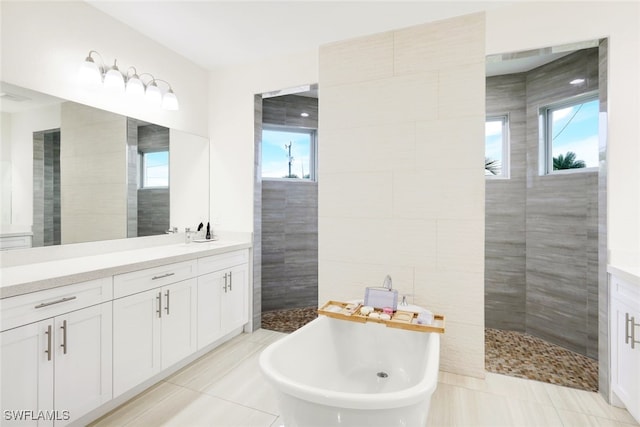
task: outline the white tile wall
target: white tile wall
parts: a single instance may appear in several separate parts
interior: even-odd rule
[[[442,340],[441,367],[444,371],[484,377],[484,136],[484,15],[478,14],[327,45],[320,48],[320,86],[322,90],[319,106],[319,301],[363,298],[365,286],[380,286],[386,274],[392,275],[394,286],[403,294],[415,295],[413,301],[447,316],[447,331]]]
[[[127,238],[126,173],[126,117],[116,114],[71,102],[64,102],[61,108],[61,192],[64,196],[61,200],[61,236],[63,244],[89,241]]]
[[[333,43],[324,55],[320,56],[320,66],[323,71],[323,84],[328,85],[374,80],[392,76],[394,64],[393,58],[394,44],[394,32],[388,32],[370,36]]]

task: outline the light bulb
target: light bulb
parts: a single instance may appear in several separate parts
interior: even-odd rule
[[[162,99],[162,95],[160,90],[154,80],[147,85],[145,96],[146,102],[150,105],[156,107],[160,107]]]
[[[174,111],[179,109],[178,101],[176,96],[172,90],[171,88],[170,88],[167,93],[164,94],[162,101],[162,107],[167,110],[171,110]]]
[[[115,92],[124,92],[125,88],[124,78],[122,74],[114,61],[114,65],[109,69],[105,75],[104,82],[105,87],[109,90]]]
[[[102,81],[102,75],[99,67],[89,55],[82,64],[79,71],[79,78],[82,84],[89,86],[95,86],[99,85]]]
[[[126,92],[127,96],[138,98],[143,96],[145,91],[144,86],[142,82],[139,78],[137,74],[135,74],[127,80],[126,87]]]

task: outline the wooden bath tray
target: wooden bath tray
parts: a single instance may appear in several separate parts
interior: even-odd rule
[[[430,325],[420,324],[416,323],[418,313],[407,311],[397,310],[392,316],[390,320],[385,320],[374,318],[361,314],[360,309],[363,304],[342,302],[330,300],[318,309],[318,314],[338,319],[361,323],[371,322],[384,324],[388,327],[423,332],[434,332],[443,334],[445,331],[445,319],[444,315],[434,314],[434,322]],[[373,310],[378,313],[382,313],[382,309]]]

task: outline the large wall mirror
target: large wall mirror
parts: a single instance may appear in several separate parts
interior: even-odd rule
[[[184,226],[193,228],[209,219],[209,142],[206,138],[58,98],[0,81],[1,132],[0,137],[0,171],[2,178],[1,221],[3,241],[13,236],[28,235],[33,247],[107,240],[163,234],[174,227],[184,232]]]

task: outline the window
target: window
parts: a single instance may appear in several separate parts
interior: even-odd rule
[[[301,129],[269,127],[263,129],[262,136],[262,178],[273,179],[298,179],[315,180],[315,165],[316,131],[311,129]]]
[[[165,188],[169,186],[169,151],[159,151],[157,152],[144,152],[140,153],[140,169],[141,173],[140,180],[140,188]]]
[[[497,117],[487,117],[485,124],[485,176],[490,177],[509,178],[509,155],[508,132],[508,116],[499,116]]]
[[[591,94],[568,102],[564,102],[545,107],[541,111],[541,118],[543,141],[541,149],[541,174],[563,173],[569,170],[596,168],[599,162],[598,135],[599,103],[597,94]]]

